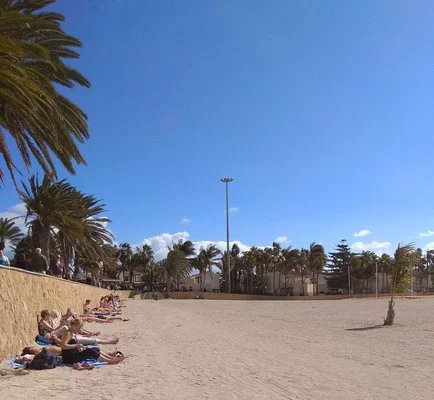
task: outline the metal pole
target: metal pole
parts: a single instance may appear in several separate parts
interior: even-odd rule
[[[225,183],[226,193],[226,227],[227,249],[227,282],[226,284],[227,288],[227,292],[230,293],[231,291],[231,262],[230,258],[229,241],[229,202],[228,187],[228,183],[233,181],[233,178],[222,178],[221,181]]]
[[[412,295],[413,293],[413,266],[411,266],[411,274],[410,289]]]
[[[376,260],[376,271],[375,275],[376,277],[375,288],[376,298],[378,298],[378,263]]]
[[[348,295],[350,298],[351,294],[351,279],[350,272],[351,274],[350,269],[350,262],[348,265]]]
[[[226,186],[226,224],[227,248],[227,258],[228,278],[228,288],[227,292],[231,294],[231,269],[229,243],[229,210],[228,189],[228,181],[225,182]]]

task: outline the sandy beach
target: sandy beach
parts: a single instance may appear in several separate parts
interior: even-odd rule
[[[0,378],[1,397],[5,399],[128,399],[312,399],[383,399],[429,399],[434,394],[434,298],[398,300],[396,306],[396,326],[376,329],[362,329],[380,324],[387,307],[386,299],[357,299],[334,301],[279,301],[129,300],[124,315],[132,319],[125,323],[89,325],[90,329],[98,329],[105,335],[118,335],[122,339],[116,348],[130,357],[119,365],[79,372],[63,366],[49,371],[31,371],[28,375]],[[116,347],[104,346],[107,350]]]

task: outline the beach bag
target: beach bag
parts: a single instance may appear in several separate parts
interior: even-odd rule
[[[35,356],[29,365],[28,368],[37,370],[52,369],[56,367],[57,363],[57,357],[45,347],[44,347],[41,352],[36,355]]]

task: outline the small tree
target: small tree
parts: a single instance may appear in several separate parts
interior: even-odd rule
[[[417,255],[413,244],[408,244],[404,246],[399,245],[395,252],[395,258],[391,265],[391,273],[392,277],[391,288],[391,298],[388,307],[387,316],[384,320],[384,325],[393,325],[395,316],[394,304],[395,306],[394,297],[395,293],[403,292],[410,280],[411,274],[410,272],[414,265]]]

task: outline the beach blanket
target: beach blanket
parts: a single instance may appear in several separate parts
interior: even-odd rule
[[[24,362],[26,363],[18,362],[14,359],[8,359],[4,361],[4,365],[5,364],[13,368],[23,368],[27,366],[31,362]],[[102,361],[90,360],[83,361],[96,368],[98,368],[103,367],[107,365],[107,363]],[[59,357],[57,357],[57,367],[72,367],[72,365],[67,365],[62,363],[62,359]]]

